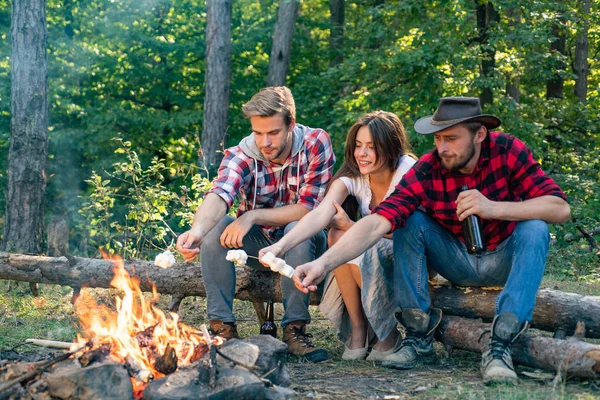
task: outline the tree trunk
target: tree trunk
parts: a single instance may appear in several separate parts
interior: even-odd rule
[[[232,0],[207,0],[206,57],[205,90],[202,139],[201,141],[202,153],[199,160],[199,164],[212,169],[220,163],[221,156],[218,152],[223,146],[223,142],[227,133],[229,104],[232,48],[231,43]]]
[[[560,371],[568,376],[597,379],[600,375],[600,346],[575,339],[560,340],[548,337],[535,336],[524,333],[513,345],[513,361],[517,364],[554,371]],[[458,317],[444,316],[438,332],[440,340],[448,347],[462,349],[480,353],[484,350],[489,333],[484,332],[490,330],[490,324]]]
[[[0,279],[5,279],[80,287],[91,287],[108,288],[113,277],[113,263],[107,260],[80,258],[73,258],[71,262],[62,256],[57,258],[0,253]],[[573,332],[578,322],[583,321],[586,327],[585,336],[591,338],[600,338],[600,298],[568,293],[546,289],[538,291],[537,302],[532,323],[532,327],[551,331],[562,330],[569,333]],[[147,261],[130,260],[125,262],[125,267],[132,276],[138,277],[143,291],[151,291],[153,281],[158,292],[162,294],[170,294],[181,299],[188,296],[206,297],[200,263],[178,263],[170,269],[162,269]],[[444,285],[431,287],[433,305],[442,309],[445,314],[474,318],[493,319],[495,301],[499,291],[476,288],[458,288]],[[255,271],[244,267],[236,269],[236,298],[253,301],[265,301],[270,299],[281,303],[280,275],[276,273]],[[320,295],[311,296],[311,305],[319,304]]]
[[[267,82],[267,86],[285,86],[290,62],[292,42],[295,30],[295,24],[300,4],[300,0],[280,0],[278,16],[274,31],[272,47],[269,62]]]
[[[491,1],[483,2],[479,0],[475,0],[477,7],[476,11],[477,17],[477,23],[482,57],[480,75],[484,82],[484,86],[479,97],[482,106],[493,103],[493,91],[489,80],[494,77],[495,67],[495,56],[496,50],[489,42],[489,34],[491,22],[499,22],[499,16],[495,9]]]
[[[43,250],[46,179],[45,172],[48,150],[47,60],[46,49],[47,34],[46,25],[46,8],[44,0],[13,0],[12,5],[12,14],[11,41],[12,45],[11,66],[11,127],[10,146],[8,158],[8,184],[6,194],[5,226],[2,247],[8,251],[38,254]],[[34,294],[37,290],[32,286]]]
[[[343,62],[344,25],[345,23],[345,0],[330,0],[331,27],[330,32],[330,47],[333,57],[330,63],[330,66],[334,66]]]
[[[581,29],[578,34],[576,41],[576,47],[574,64],[575,74],[577,75],[575,87],[575,94],[581,103],[585,103],[587,99],[587,90],[589,69],[588,58],[588,38],[589,22],[591,7],[591,0],[581,0],[581,4],[580,19],[582,20]]]
[[[566,39],[564,31],[562,27],[564,18],[562,15],[558,17],[558,21],[553,24],[552,29],[552,34],[555,38],[550,45],[550,52],[553,57],[557,59],[553,67],[554,72],[552,78],[546,83],[546,98],[563,98],[564,80],[561,74],[565,68],[565,64],[563,60],[566,50]]]

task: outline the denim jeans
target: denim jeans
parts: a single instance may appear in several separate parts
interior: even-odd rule
[[[220,237],[226,227],[234,221],[234,217],[226,216],[204,237],[200,254],[203,278],[206,290],[208,316],[210,320],[221,320],[225,322],[235,322],[232,308],[236,285],[236,276],[234,264],[226,259],[226,255],[229,249],[222,246],[220,242]],[[298,291],[290,278],[280,276],[285,313],[281,324],[283,328],[290,322],[301,320],[309,322],[311,317],[308,310],[309,300],[309,295]],[[327,237],[325,231],[321,232],[287,252],[285,257],[286,263],[294,267],[316,259],[327,249]],[[276,242],[264,234],[260,226],[254,225],[244,238],[242,248],[247,254],[256,256],[259,250]],[[249,267],[259,270],[270,271],[255,259],[249,258],[247,263]],[[297,223],[293,222],[286,226],[284,230],[276,237],[277,241]]]
[[[417,211],[408,219],[405,227],[397,230],[393,233],[394,247],[394,280],[397,301],[400,308],[418,308],[425,312],[429,311],[431,300],[428,288],[428,266],[452,283],[463,286],[505,286],[495,302],[495,316],[507,311],[515,313],[521,322],[531,321],[537,292],[542,279],[549,247],[549,232],[546,222],[539,220],[518,221],[515,231],[495,249],[481,254],[469,254],[464,244],[459,238],[422,211]]]

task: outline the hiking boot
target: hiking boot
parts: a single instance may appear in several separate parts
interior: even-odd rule
[[[419,309],[406,309],[395,314],[396,319],[406,330],[406,335],[402,342],[398,351],[383,358],[382,366],[400,369],[411,369],[420,364],[432,364],[436,362],[436,357],[435,350],[433,346],[433,338],[434,332],[441,320],[441,310],[432,308],[429,315]]]
[[[514,370],[511,354],[511,347],[514,342],[528,327],[528,323],[521,324],[517,316],[511,312],[506,312],[495,317],[491,327],[491,334],[488,340],[487,347],[482,356],[481,367],[481,371],[483,378],[484,384],[503,383],[516,383],[518,378]],[[490,332],[490,331],[485,331],[482,335]]]
[[[236,324],[232,322],[224,322],[221,320],[210,320],[210,334],[217,335],[227,340],[235,338],[235,339],[239,339],[239,337]]]
[[[285,326],[283,333],[283,341],[287,344],[289,353],[296,356],[304,357],[310,361],[315,363],[327,360],[329,355],[325,349],[317,348],[310,340],[313,335],[306,333],[306,321],[294,321]]]

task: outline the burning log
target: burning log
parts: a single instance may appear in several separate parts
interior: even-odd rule
[[[154,366],[156,370],[166,375],[174,372],[177,368],[177,355],[175,350],[169,345],[167,345],[164,354],[156,358]]]
[[[64,257],[55,258],[4,253],[0,252],[0,279],[66,285],[74,287],[94,287],[109,288],[114,275],[113,271],[114,263],[109,260],[74,258],[71,263]],[[586,329],[585,336],[589,338],[600,338],[600,299],[596,297],[562,292],[548,289],[539,290],[532,325],[532,327],[552,331],[563,330],[569,334],[573,332],[578,321],[585,322]],[[159,294],[170,294],[179,299],[188,296],[206,296],[201,270],[200,263],[177,263],[172,268],[164,269],[157,267],[151,262],[133,260],[125,262],[124,266],[130,274],[140,280],[140,286],[143,291],[151,291],[153,281]],[[479,288],[459,288],[451,286],[438,286],[431,288],[434,306],[441,308],[445,314],[488,320],[493,320],[494,304],[499,291]],[[236,268],[236,298],[241,300],[264,301],[271,299],[278,301],[282,300],[279,282],[280,275],[269,272],[254,271],[247,268]],[[317,305],[320,294],[311,296],[311,304]]]
[[[513,346],[513,360],[517,364],[554,371],[559,371],[573,377],[592,378],[596,379],[600,377],[600,346],[574,339],[561,340],[537,335],[525,334],[519,337]],[[489,334],[490,324],[460,317],[444,316],[439,328],[439,338],[447,347],[467,350],[475,352],[482,352]]]
[[[77,359],[82,367],[86,367],[96,362],[101,362],[110,354],[111,346],[110,344],[105,344],[97,348],[84,353],[84,354]]]

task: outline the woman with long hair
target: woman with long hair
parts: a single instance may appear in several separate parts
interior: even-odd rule
[[[329,184],[326,195],[318,207],[303,217],[294,228],[275,244],[261,250],[259,257],[269,251],[280,257],[292,248],[324,228],[329,227],[329,245],[335,243],[344,232],[349,229],[357,218],[370,214],[370,210],[390,195],[403,176],[415,164],[403,125],[395,114],[383,111],[377,111],[361,116],[350,129],[346,138],[344,162]],[[385,237],[357,258],[336,268],[332,277],[326,281],[320,308],[332,321],[338,330],[338,337],[346,344],[342,359],[355,359],[380,360],[397,350],[401,340],[393,314],[395,306],[393,286],[393,249],[391,237]],[[371,330],[376,334],[377,341],[368,355]]]

